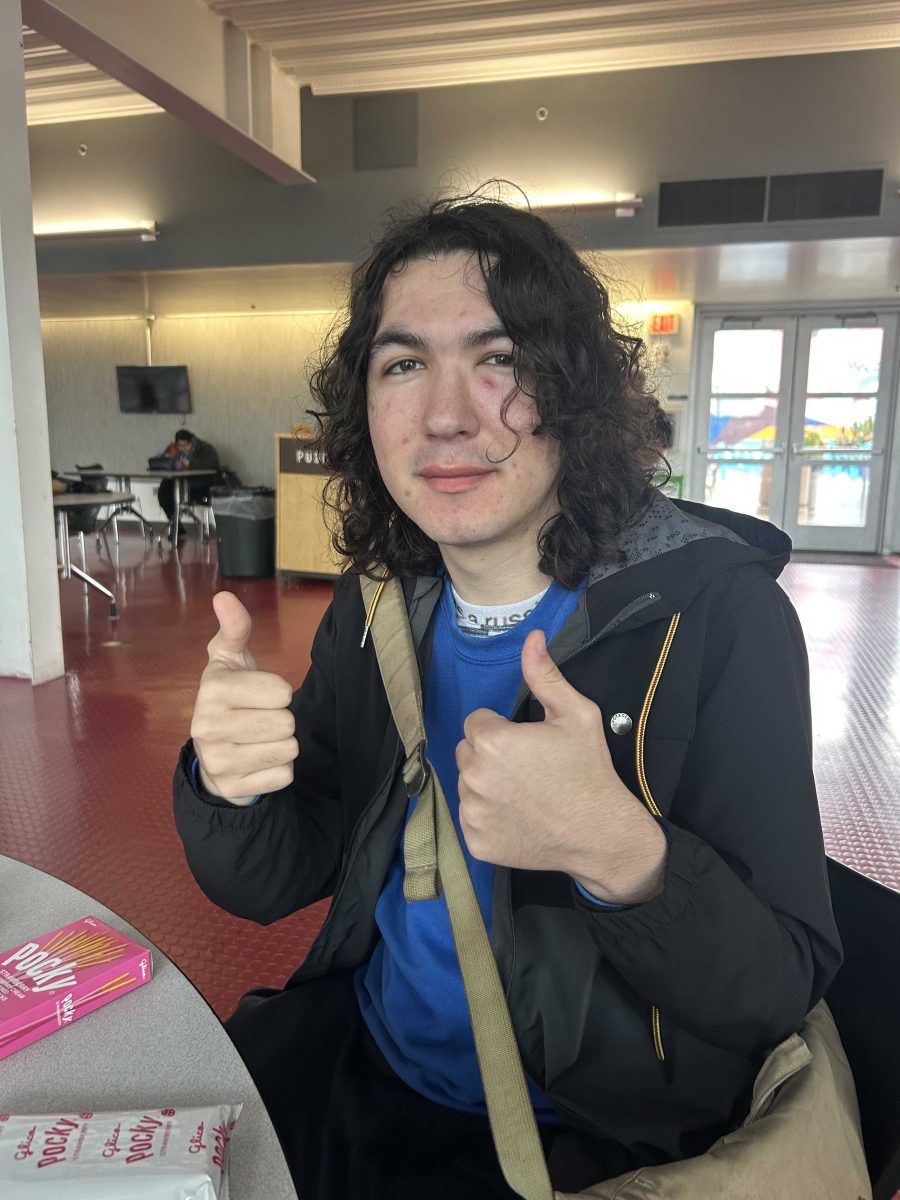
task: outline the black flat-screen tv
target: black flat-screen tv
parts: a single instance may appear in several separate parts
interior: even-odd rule
[[[187,366],[116,366],[120,411],[131,413],[190,413],[192,409]]]

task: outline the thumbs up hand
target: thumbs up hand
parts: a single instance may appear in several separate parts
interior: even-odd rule
[[[191,732],[199,761],[201,778],[206,790],[237,805],[248,805],[256,795],[280,789],[293,781],[293,763],[300,751],[294,734],[295,720],[288,706],[292,698],[292,686],[280,676],[259,670],[249,648],[252,631],[251,616],[236,595],[221,591],[212,600],[219,627],[208,646],[209,662],[203,672],[193,714]]]
[[[487,709],[476,710],[467,718],[456,754],[459,777],[460,823],[472,856],[494,864],[526,869],[560,871],[569,874],[598,899],[621,904],[638,903],[662,892],[667,842],[661,827],[616,775],[605,740],[602,715],[598,706],[579,693],[563,676],[547,652],[544,634],[534,630],[523,643],[522,678],[545,710],[544,721],[522,724],[511,722]]]

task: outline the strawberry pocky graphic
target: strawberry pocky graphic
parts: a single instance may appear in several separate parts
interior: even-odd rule
[[[150,951],[95,917],[87,916],[0,953],[0,1059],[58,1029],[148,981],[153,973]]]
[[[170,1107],[113,1113],[88,1112],[21,1116],[0,1113],[0,1196],[28,1200],[29,1195],[46,1196],[46,1179],[54,1180],[54,1194],[65,1195],[68,1200],[103,1200],[121,1195],[123,1172],[128,1172],[128,1196],[150,1200],[228,1200],[228,1164],[231,1139],[242,1105],[225,1105],[202,1108]]]

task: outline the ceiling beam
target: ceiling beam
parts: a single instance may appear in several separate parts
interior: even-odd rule
[[[281,70],[268,51],[252,43],[248,35],[200,4],[186,3],[182,0],[155,0],[152,5],[121,4],[120,0],[22,0],[22,20],[32,28],[180,119],[278,182],[292,184],[315,182],[302,168],[300,134],[300,98],[297,82]]]
[[[208,7],[271,52],[282,68],[318,94],[409,89],[506,81],[778,56],[879,49],[900,45],[900,9],[896,0],[556,0],[555,4],[540,0],[205,0]]]

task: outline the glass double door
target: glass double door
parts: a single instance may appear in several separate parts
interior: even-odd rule
[[[887,451],[896,383],[897,313],[871,313],[760,318],[702,317],[700,321],[697,385],[699,398],[693,479],[695,497],[706,502],[770,520],[790,534],[797,550],[877,551],[883,517]]]

